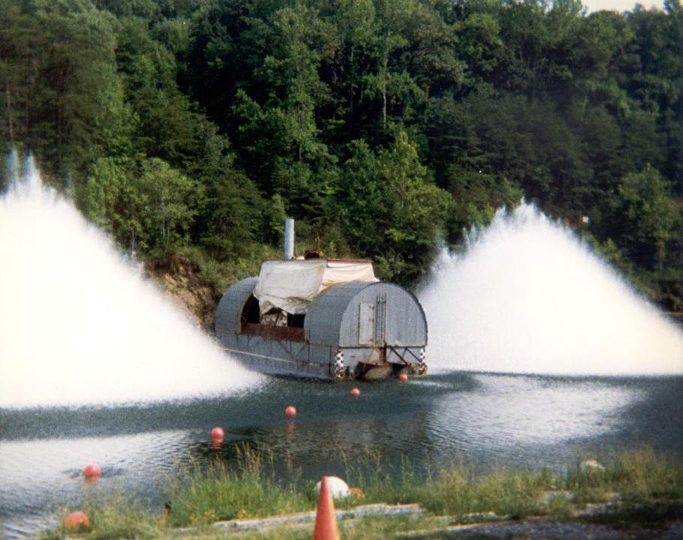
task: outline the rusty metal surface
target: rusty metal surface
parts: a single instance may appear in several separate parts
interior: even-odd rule
[[[221,346],[232,356],[250,368],[268,374],[330,380],[334,380],[333,359],[336,348],[311,345],[305,342],[298,342],[287,340],[276,340],[258,335],[249,335],[233,333],[225,333],[219,336]]]
[[[302,328],[279,326],[273,326],[249,323],[247,323],[242,326],[242,334],[246,335],[259,336],[275,340],[285,340],[299,342],[304,342],[304,329]]]

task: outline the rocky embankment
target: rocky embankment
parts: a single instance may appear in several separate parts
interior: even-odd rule
[[[197,268],[187,261],[177,260],[170,263],[158,263],[145,266],[145,272],[160,286],[167,297],[197,326],[209,333],[213,334],[214,330],[215,312],[219,298],[217,298],[213,288],[202,282]]]

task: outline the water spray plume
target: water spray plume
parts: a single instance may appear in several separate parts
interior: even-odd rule
[[[28,160],[23,179],[14,176],[9,190],[0,200],[0,248],[3,258],[3,278],[0,282],[0,408],[134,403],[182,399],[240,391],[261,379],[239,367],[188,321],[163,294],[127,263],[101,232],[87,223],[71,203],[43,185],[33,163]]]
[[[550,220],[531,205],[521,204],[510,216],[500,210],[489,228],[470,233],[465,251],[460,254],[443,253],[430,279],[419,295],[428,318],[430,337],[430,367],[495,372],[577,375],[666,375],[683,373],[683,332],[640,296],[613,270],[598,257],[570,230]]]

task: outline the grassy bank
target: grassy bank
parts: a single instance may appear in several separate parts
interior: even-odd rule
[[[618,500],[621,513],[650,504],[683,500],[683,462],[656,455],[648,449],[619,455],[592,466],[577,464],[564,475],[553,474],[546,470],[520,470],[502,467],[482,474],[459,462],[440,466],[419,475],[409,466],[402,467],[398,474],[389,475],[380,457],[371,464],[359,463],[348,467],[347,483],[361,489],[364,495],[336,501],[337,509],[378,502],[397,503],[417,503],[424,511],[423,518],[387,517],[365,518],[344,532],[344,538],[393,538],[400,532],[429,528],[438,524],[429,516],[449,516],[449,523],[466,523],[475,520],[520,519],[532,516],[549,516],[559,519],[570,519],[590,503],[605,503]],[[86,502],[82,509],[90,516],[91,526],[83,531],[87,538],[151,538],[168,536],[171,530],[181,527],[199,527],[223,520],[285,515],[315,509],[316,501],[313,482],[303,481],[295,473],[286,481],[277,478],[263,454],[242,447],[236,465],[219,464],[198,470],[168,484],[166,507],[154,510],[119,495],[113,495],[107,501]],[[307,538],[312,532],[308,529],[278,529],[256,534],[241,533],[240,537]],[[64,537],[64,529],[43,533],[43,539]],[[202,530],[203,538],[217,535],[218,531]],[[65,515],[76,508],[63,510]]]

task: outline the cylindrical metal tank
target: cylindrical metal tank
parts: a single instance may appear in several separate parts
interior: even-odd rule
[[[410,292],[396,284],[381,282],[349,282],[337,284],[322,291],[309,306],[303,319],[303,327],[269,326],[258,323],[258,302],[252,294],[257,278],[248,278],[233,285],[222,297],[216,313],[216,333],[223,347],[235,356],[258,371],[275,374],[330,379],[363,377],[371,373],[389,375],[405,370],[418,375],[425,372],[425,350],[428,332],[425,314],[416,297]]]

